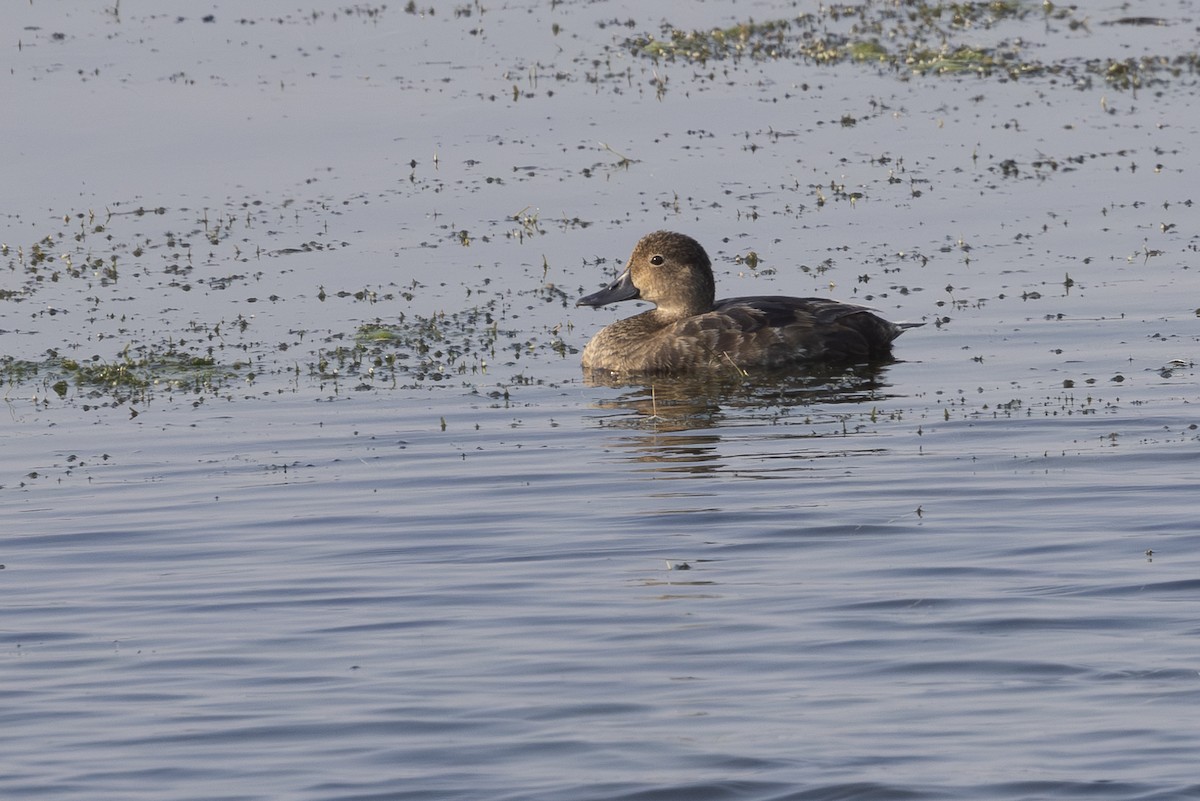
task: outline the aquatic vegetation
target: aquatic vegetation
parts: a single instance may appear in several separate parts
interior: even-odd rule
[[[378,319],[358,326],[352,337],[353,345],[338,344],[320,351],[315,362],[310,365],[310,375],[325,379],[353,377],[366,382],[396,385],[401,374],[410,382],[439,384],[451,379],[477,380],[487,376],[494,366],[516,367],[523,358],[544,353],[554,353],[563,358],[578,352],[561,340],[559,326],[546,329],[544,338],[530,331],[507,326],[507,306],[495,297],[481,304],[457,311],[425,315],[400,311],[394,320]],[[567,306],[568,295],[552,284],[522,294]],[[330,337],[330,344],[341,337]]]
[[[145,404],[158,393],[205,395],[218,395],[232,383],[243,379],[244,364],[220,365],[211,357],[179,352],[168,346],[164,349],[142,344],[134,354],[129,347],[117,359],[105,360],[98,356],[80,360],[62,356],[53,350],[41,361],[0,356],[0,380],[10,391],[34,387],[43,401],[54,397],[61,401],[82,400],[86,408],[92,401],[103,400],[103,405],[116,406],[129,403]]]
[[[1088,29],[1089,21],[1079,8],[1048,3],[1022,3],[1009,0],[991,0],[983,2],[925,2],[898,4],[878,2],[822,5],[820,10],[788,19],[750,21],[723,29],[687,30],[665,22],[658,36],[645,34],[624,40],[628,50],[656,61],[683,61],[703,64],[723,60],[796,60],[824,66],[847,62],[875,65],[880,71],[900,76],[975,74],[983,77],[998,76],[1012,80],[1035,75],[1060,75],[1083,87],[1097,78],[1119,90],[1134,90],[1152,83],[1197,73],[1200,56],[1194,52],[1133,58],[1065,59],[1047,63],[1035,58],[1019,36],[1005,37],[1005,24],[1041,17],[1049,30],[1065,33]],[[1159,20],[1121,18],[1107,24],[1164,24]],[[980,32],[994,33],[997,37],[992,45],[979,45]]]
[[[561,323],[531,331],[511,322],[513,298],[568,309],[573,295],[547,280],[551,267],[543,255],[539,279],[533,267],[526,287],[501,286],[479,265],[479,280],[454,289],[469,298],[469,305],[431,314],[409,308],[446,289],[411,278],[401,284],[319,283],[307,298],[255,291],[255,286],[282,286],[275,276],[294,271],[293,263],[345,248],[348,243],[326,236],[330,203],[320,197],[298,203],[287,197],[273,207],[259,200],[233,201],[225,208],[176,209],[135,204],[64,214],[44,224],[32,241],[0,247],[0,267],[7,275],[0,303],[29,308],[15,330],[26,335],[13,345],[41,343],[41,354],[11,350],[0,358],[0,376],[9,397],[94,406],[176,400],[183,394],[231,398],[252,386],[256,395],[295,391],[302,376],[333,390],[440,385],[529,380],[520,364],[536,354],[564,358],[577,352],[560,337]],[[570,231],[591,224],[576,217],[546,218],[529,205],[492,223],[496,238],[520,244],[544,235],[547,227]],[[303,326],[259,328],[254,310],[262,304],[285,304],[289,311],[279,317],[304,319],[303,302],[330,306],[323,331],[309,319]],[[342,304],[388,306],[374,322],[360,323]],[[442,242],[469,246],[477,235],[450,225]],[[491,375],[492,368],[516,366],[517,378]],[[215,303],[224,314],[200,316]],[[320,230],[315,236],[298,234],[306,225]],[[478,239],[487,244],[494,238],[485,232]]]
[[[501,336],[493,304],[448,314],[444,312],[429,316],[400,313],[398,322],[377,321],[359,326],[354,336],[355,348],[337,349],[319,364],[320,373],[328,374],[332,364],[339,372],[358,374],[383,370],[391,381],[399,371],[419,380],[441,381],[454,376],[486,373],[490,362],[496,359],[497,345]],[[503,335],[510,338],[518,334],[507,330]]]

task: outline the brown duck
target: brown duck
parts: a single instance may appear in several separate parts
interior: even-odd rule
[[[906,329],[920,323],[894,323],[878,317],[867,308],[826,299],[779,296],[755,296],[715,300],[715,285],[710,259],[698,241],[679,233],[660,231],[646,235],[637,243],[623,273],[606,288],[578,300],[577,306],[597,307],[624,300],[641,299],[657,307],[611,324],[595,334],[583,351],[582,364],[585,369],[620,374],[672,374],[733,369],[740,372],[818,365],[846,365],[889,360],[892,341]]]

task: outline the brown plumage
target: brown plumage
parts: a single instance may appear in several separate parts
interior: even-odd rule
[[[757,296],[715,300],[715,285],[709,257],[697,241],[680,233],[661,231],[646,235],[638,242],[622,275],[604,289],[580,299],[576,305],[597,307],[622,300],[642,299],[657,307],[611,324],[596,334],[583,350],[583,368],[621,374],[674,374],[709,370],[768,370],[807,365],[845,365],[890,359],[892,341],[912,324],[888,322],[863,307],[825,299],[778,296]]]

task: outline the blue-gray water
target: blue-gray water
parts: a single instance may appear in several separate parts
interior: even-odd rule
[[[5,142],[0,317],[5,373],[0,490],[0,795],[11,799],[735,799],[1199,799],[1200,722],[1197,345],[1194,75],[1189,70],[1135,90],[1075,77],[905,76],[851,62],[822,67],[801,59],[652,62],[623,48],[627,36],[815,13],[816,5],[709,3],[654,10],[616,3],[439,7],[433,15],[364,6],[314,13],[271,2],[250,13],[212,5],[35,3],[4,10]],[[671,227],[698,236],[713,254],[722,293],[826,294],[870,303],[892,318],[927,322],[897,341],[898,362],[877,372],[755,384],[592,387],[579,374],[578,349],[598,327],[635,309],[575,310],[572,300],[611,277],[642,232]],[[1038,15],[962,35],[1018,38],[1042,61],[1184,53],[1197,24],[1190,4],[1152,3],[1164,25],[1133,24],[1119,5],[1089,9],[1086,27]],[[213,357],[216,376],[182,365],[147,387],[58,379],[64,363],[163,365],[178,354]],[[398,324],[398,342],[359,327]]]

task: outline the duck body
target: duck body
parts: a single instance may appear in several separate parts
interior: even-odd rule
[[[636,246],[622,275],[606,288],[580,299],[576,305],[597,307],[624,300],[639,299],[654,303],[657,307],[606,326],[591,339],[581,355],[584,370],[621,374],[677,374],[717,370],[742,372],[820,365],[845,365],[884,361],[891,357],[891,342],[912,324],[889,322],[864,307],[826,299],[779,296],[756,296],[714,300],[715,284],[709,258],[697,241],[683,234],[661,231],[644,236]]]

